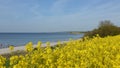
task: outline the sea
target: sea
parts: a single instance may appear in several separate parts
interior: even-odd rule
[[[11,45],[16,46],[23,46],[29,42],[32,42],[33,44],[37,44],[38,41],[41,41],[42,43],[51,42],[64,41],[68,41],[70,39],[78,39],[84,36],[84,34],[72,34],[68,32],[56,32],[54,33],[0,33],[0,48],[6,48]]]

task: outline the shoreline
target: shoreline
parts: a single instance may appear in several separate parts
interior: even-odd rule
[[[0,55],[3,54],[11,53],[12,52],[20,50],[25,50],[25,45],[23,46],[18,46],[14,47],[14,50],[12,51],[11,52],[9,48],[4,48],[0,49]],[[57,43],[58,42],[50,42],[50,46],[55,46]],[[46,47],[46,43],[44,43],[40,46],[42,47]],[[61,41],[60,40],[61,44],[68,42],[69,41]],[[34,44],[33,47],[36,47],[37,44]]]

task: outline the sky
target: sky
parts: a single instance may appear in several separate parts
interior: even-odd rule
[[[118,26],[120,26],[120,0],[0,0],[0,32],[53,32],[70,31],[86,31],[91,30],[98,27],[100,21],[109,20],[114,24]]]

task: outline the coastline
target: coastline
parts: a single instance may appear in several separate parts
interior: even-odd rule
[[[78,39],[82,37],[83,37],[84,34],[72,34],[68,32],[55,32],[53,33],[0,33],[0,49],[5,48],[7,48],[11,45],[15,47],[22,46],[26,45],[28,42],[33,42],[31,43],[35,44],[39,41],[43,42],[41,43],[52,42],[63,41],[67,41],[71,38],[74,39]]]
[[[0,55],[3,54],[11,53],[10,49],[8,48],[3,48],[1,49],[0,50]],[[24,46],[20,46],[14,47],[14,50],[12,52],[16,51],[20,50],[18,51],[25,50],[25,44]],[[58,42],[50,42],[50,46],[55,46],[57,43]],[[40,46],[42,47],[46,47],[46,43],[44,43]],[[68,42],[69,41],[61,41],[61,44]],[[35,49],[36,45],[36,44],[34,44],[33,46]]]

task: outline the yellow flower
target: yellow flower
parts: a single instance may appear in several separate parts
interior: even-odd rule
[[[37,48],[40,48],[42,44],[42,42],[40,41],[38,41]]]
[[[82,40],[73,40],[68,42],[64,44],[64,46],[59,47],[55,48],[51,48],[50,46],[50,42],[47,42],[47,47],[43,47],[42,49],[41,44],[43,44],[39,41],[37,45],[37,47],[40,49],[33,50],[33,46],[32,42],[30,42],[25,46],[27,51],[28,51],[28,54],[17,56],[18,55],[9,57],[10,65],[8,68],[110,68],[108,67],[115,68],[119,68],[120,66],[120,42],[120,35],[116,36],[109,36],[104,38],[100,38],[97,34],[97,37],[91,38],[93,39],[85,38],[85,39],[81,41]],[[5,68],[8,66],[5,66],[6,62],[6,58],[0,56],[0,68]],[[61,42],[58,42],[58,46],[60,43]]]
[[[5,58],[1,56],[0,57],[0,64],[1,68],[4,68],[3,64],[4,65],[6,61],[6,58]]]
[[[50,47],[50,42],[46,42],[47,47]]]
[[[11,51],[14,50],[14,46],[10,45],[12,46],[9,46],[9,48]]]
[[[33,46],[32,42],[28,42],[30,43],[26,44],[25,49],[26,47],[26,51],[31,52],[33,50]]]

